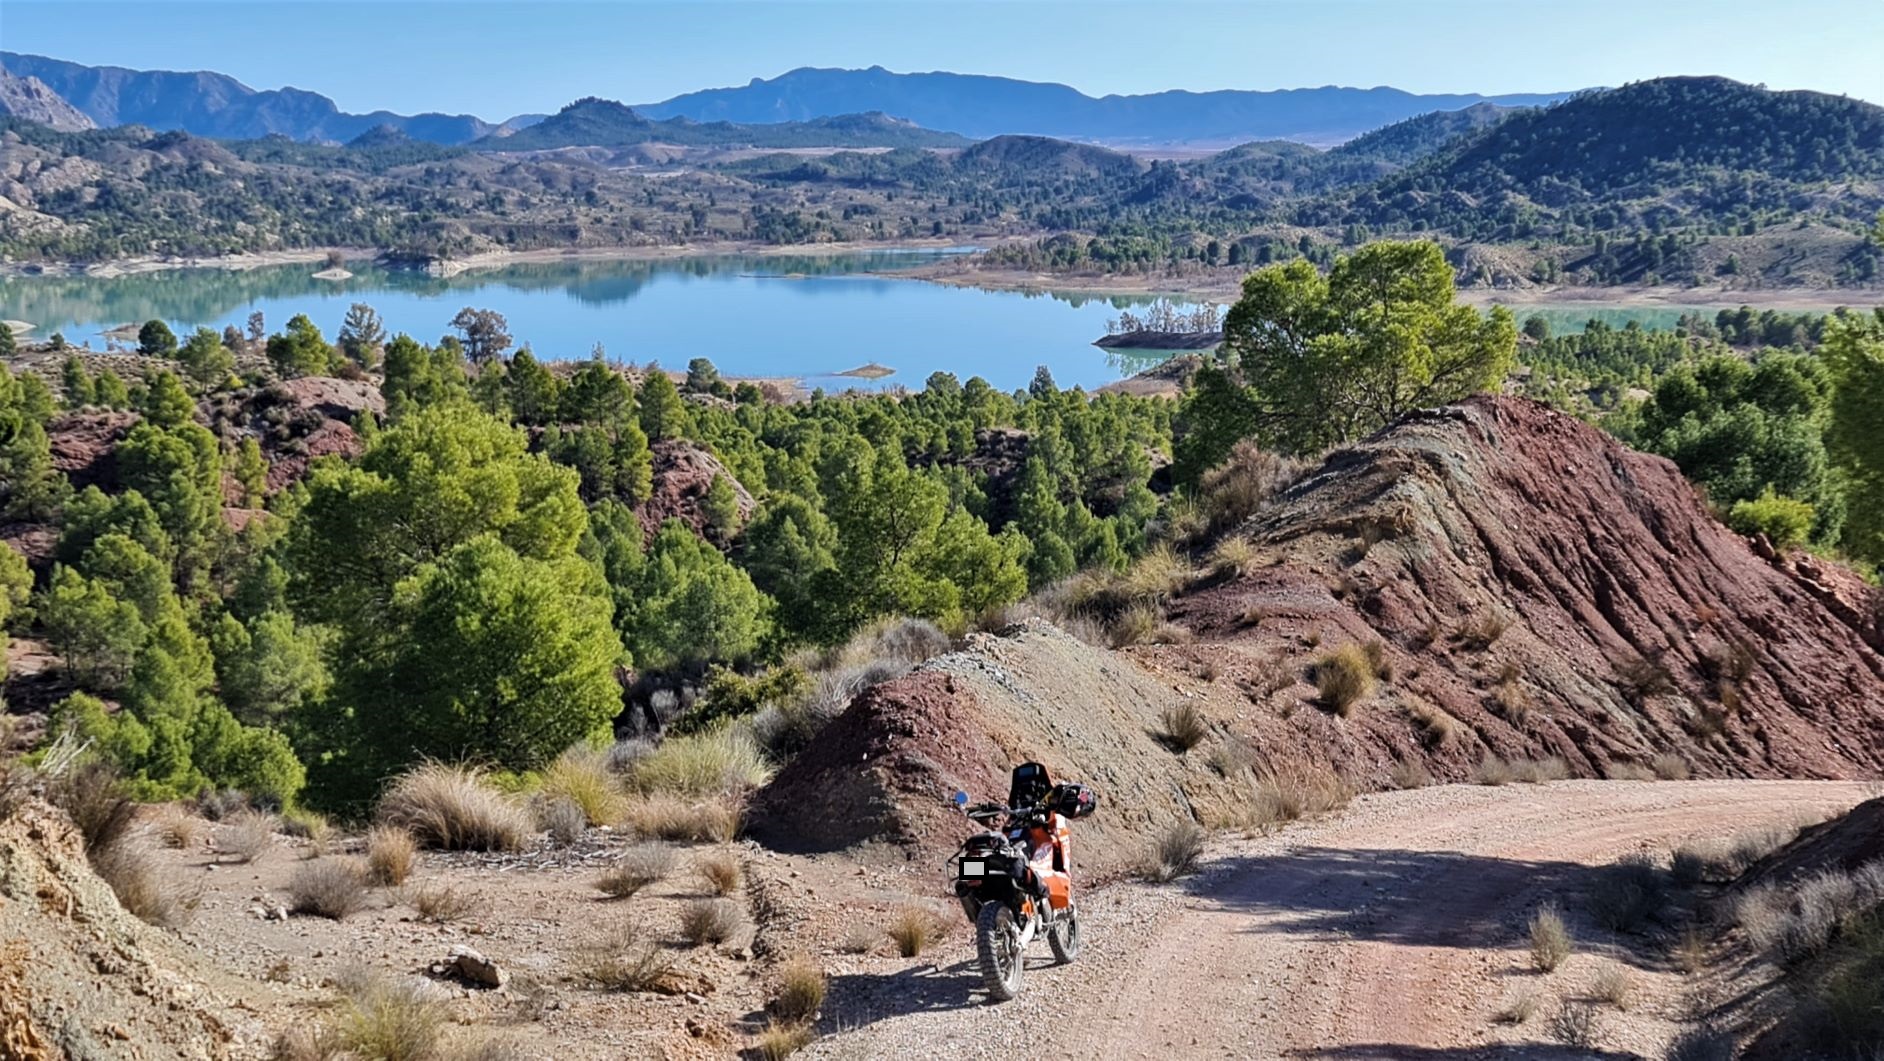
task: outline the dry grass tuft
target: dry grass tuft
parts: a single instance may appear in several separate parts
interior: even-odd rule
[[[1520,783],[1533,784],[1564,780],[1569,777],[1569,767],[1566,761],[1557,756],[1549,756],[1542,759],[1532,760],[1511,760],[1507,764],[1511,771],[1512,779]]]
[[[900,909],[887,927],[887,933],[897,947],[898,954],[905,958],[919,957],[939,933],[940,926],[933,912],[921,906],[909,905]]]
[[[426,1061],[443,1057],[444,1037],[449,1015],[442,996],[430,983],[414,979],[372,975],[348,986],[340,1012],[331,1028],[315,1031],[301,1030],[282,1041],[297,1040],[289,1049],[315,1052],[283,1054],[283,1043],[277,1043],[276,1058],[373,1058],[388,1061]]]
[[[487,781],[482,770],[472,767],[433,762],[424,763],[397,778],[379,802],[379,817],[383,823],[403,827],[423,846],[447,850],[512,851],[522,848],[532,831],[532,823],[526,810]]]
[[[165,927],[178,927],[188,922],[197,905],[197,897],[171,881],[142,839],[133,835],[119,836],[105,847],[87,852],[93,869],[110,887],[125,910],[148,923]]]
[[[380,886],[399,886],[407,880],[416,862],[417,845],[410,833],[396,826],[378,825],[370,829],[366,836],[366,854],[368,878],[373,884]]]
[[[1258,570],[1261,560],[1259,552],[1249,539],[1241,537],[1228,537],[1219,542],[1211,554],[1211,571],[1219,578],[1246,577]]]
[[[294,913],[318,916],[339,921],[365,908],[367,896],[367,884],[365,870],[355,859],[324,857],[300,864],[287,884],[290,908]]]
[[[662,844],[640,844],[625,851],[612,866],[605,870],[595,884],[598,889],[612,898],[627,898],[663,879],[672,872],[675,859],[674,850]]]
[[[1373,695],[1375,688],[1376,670],[1365,649],[1357,644],[1348,644],[1319,657],[1313,665],[1313,680],[1317,687],[1321,702],[1342,717],[1349,717],[1357,705]]]
[[[740,906],[732,900],[721,898],[694,900],[687,904],[682,911],[681,930],[683,937],[694,946],[724,943],[733,938],[744,926],[745,918]]]
[[[333,834],[333,827],[324,815],[302,808],[289,808],[280,813],[277,825],[280,832],[285,835],[310,841],[317,851],[322,851]]]
[[[88,853],[103,851],[129,835],[136,822],[137,808],[127,795],[122,779],[114,767],[99,762],[88,762],[53,774],[45,789],[46,798],[69,815],[78,829]]]
[[[1513,783],[1517,778],[1510,762],[1499,756],[1488,752],[1477,766],[1474,775],[1475,782],[1481,785],[1494,786],[1501,786]]]
[[[1200,745],[1210,734],[1210,723],[1200,708],[1193,701],[1183,700],[1164,708],[1160,716],[1160,728],[1156,735],[1157,739],[1173,752],[1183,754]]]
[[[1633,998],[1635,985],[1633,976],[1627,969],[1619,965],[1609,965],[1600,970],[1592,981],[1591,991],[1594,998],[1607,1003],[1621,1010],[1627,1010]]]
[[[808,1024],[791,1025],[773,1024],[760,1034],[756,1047],[758,1055],[766,1061],[779,1061],[807,1047],[815,1038],[815,1030]]]
[[[1403,790],[1415,789],[1429,786],[1435,783],[1434,777],[1424,764],[1416,760],[1403,760],[1396,763],[1389,772],[1390,780],[1396,788]]]
[[[546,800],[564,799],[580,808],[589,826],[613,826],[621,821],[626,811],[626,798],[610,765],[610,752],[579,745],[563,752],[543,773],[539,794]]]
[[[1202,854],[1206,838],[1205,830],[1189,819],[1179,819],[1166,826],[1156,838],[1141,873],[1147,879],[1159,882],[1167,882],[1193,872]]]
[[[695,872],[715,896],[727,896],[737,890],[743,882],[743,871],[738,857],[729,851],[718,851],[705,854],[695,861]]]
[[[1313,815],[1341,809],[1350,802],[1355,794],[1354,785],[1326,767],[1308,765],[1297,767],[1286,767],[1265,771],[1258,776],[1248,824],[1257,828],[1267,828]]]
[[[1698,926],[1688,925],[1676,938],[1671,948],[1670,957],[1674,965],[1686,974],[1692,975],[1701,971],[1707,964],[1710,947],[1709,937]]]
[[[1525,991],[1512,997],[1494,1014],[1493,1019],[1496,1023],[1513,1024],[1525,1024],[1535,1017],[1540,1007],[1540,1002],[1535,992]]]
[[[1248,743],[1239,738],[1228,737],[1213,744],[1205,760],[1207,766],[1221,778],[1234,779],[1253,769],[1254,763],[1253,753]]]
[[[1197,495],[1202,506],[1202,531],[1212,533],[1241,524],[1262,509],[1301,478],[1311,466],[1310,462],[1265,451],[1252,440],[1245,439],[1234,446],[1223,463],[1205,471],[1201,477]]]
[[[1414,722],[1420,727],[1422,744],[1431,750],[1448,746],[1458,739],[1462,725],[1454,716],[1440,708],[1423,702],[1416,702],[1409,705],[1407,709]]]
[[[601,942],[591,947],[579,969],[580,979],[606,990],[624,992],[648,991],[658,986],[673,968],[673,959],[634,922],[623,922],[608,933]]]
[[[1545,904],[1533,916],[1528,927],[1532,963],[1541,973],[1554,972],[1572,952],[1573,944],[1566,925],[1558,909],[1553,904]]]
[[[1788,887],[1765,884],[1742,894],[1734,914],[1750,943],[1778,964],[1793,965],[1813,959],[1824,953],[1840,934],[1869,916],[1884,902],[1884,860],[1871,862],[1850,871],[1826,870]]]
[[[1383,682],[1391,682],[1395,675],[1395,669],[1387,655],[1385,643],[1378,639],[1372,639],[1362,644],[1361,648],[1369,667],[1376,678]]]
[[[245,809],[236,813],[215,829],[215,843],[217,854],[243,864],[255,862],[273,848],[277,823],[273,816],[258,811]]]
[[[1652,781],[1658,779],[1654,769],[1648,764],[1624,761],[1611,763],[1605,769],[1605,775],[1609,780],[1624,781]]]
[[[1650,767],[1657,778],[1669,781],[1685,781],[1691,777],[1691,768],[1685,759],[1673,753],[1663,753],[1655,756],[1650,763]]]
[[[154,833],[167,848],[188,849],[195,847],[201,841],[206,823],[200,818],[179,805],[170,804],[160,808],[154,827]]]
[[[1676,688],[1671,674],[1655,656],[1637,655],[1626,659],[1614,666],[1617,682],[1638,702],[1654,697],[1672,693]]]
[[[590,825],[587,815],[580,805],[570,799],[560,796],[546,798],[540,795],[531,801],[531,809],[537,826],[546,833],[552,845],[560,848],[570,846],[582,839]]]
[[[778,971],[778,989],[770,1008],[779,1021],[786,1024],[803,1024],[813,1020],[824,1002],[828,986],[825,971],[808,958],[797,956],[785,962]]]
[[[1597,874],[1588,892],[1586,905],[1593,919],[1601,926],[1616,932],[1639,933],[1658,916],[1668,901],[1670,876],[1651,856],[1644,853],[1635,853],[1623,857]]]
[[[421,887],[414,898],[414,906],[422,922],[443,924],[468,918],[482,909],[482,902],[469,892],[448,884],[432,884]]]
[[[1454,631],[1453,638],[1468,650],[1483,651],[1499,640],[1509,629],[1513,623],[1511,617],[1495,610],[1462,622]]]
[[[741,793],[760,787],[770,779],[772,772],[756,742],[743,730],[725,727],[700,733],[671,736],[663,740],[652,753],[636,762],[626,779],[631,790],[648,795],[674,795],[698,799],[729,793]]]
[[[627,820],[638,835],[646,838],[679,842],[729,842],[736,838],[744,822],[745,802],[742,794],[722,793],[695,800],[671,795],[653,795],[632,801],[627,812]]]

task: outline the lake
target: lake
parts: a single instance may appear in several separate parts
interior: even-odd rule
[[[173,269],[121,277],[16,277],[0,280],[0,318],[33,322],[35,339],[63,330],[68,340],[105,348],[105,329],[162,318],[181,336],[199,326],[243,328],[250,312],[260,310],[270,331],[279,331],[294,314],[305,313],[333,339],[351,302],[368,302],[382,315],[389,331],[436,342],[457,310],[470,305],[504,313],[514,339],[545,359],[584,359],[599,342],[613,360],[680,368],[694,357],[708,357],[728,376],[799,378],[812,388],[919,386],[935,370],[982,377],[1003,390],[1026,386],[1038,365],[1046,365],[1060,385],[1093,387],[1137,372],[1167,355],[1155,351],[1107,352],[1091,345],[1119,310],[1151,301],[1146,297],[985,291],[871,274],[932,263],[961,250],[923,249],[820,255],[723,255],[650,260],[575,260],[472,270],[448,279],[358,264],[352,280],[313,280],[318,263],[241,270]],[[895,370],[878,381],[837,375],[873,362]]]

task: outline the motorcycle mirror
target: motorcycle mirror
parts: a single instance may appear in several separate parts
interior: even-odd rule
[[[965,807],[969,801],[969,795],[964,791],[958,790],[953,794],[952,801],[958,808]]]

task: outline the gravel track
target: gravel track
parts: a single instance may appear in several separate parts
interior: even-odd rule
[[[1363,796],[1341,815],[1264,837],[1216,843],[1203,872],[1173,886],[1119,885],[1085,896],[1086,952],[1075,964],[1055,968],[1044,945],[1033,949],[1021,999],[991,1006],[979,990],[969,936],[957,935],[933,963],[887,975],[838,978],[814,1057],[1282,1057],[1359,1058],[1657,1057],[1679,1026],[1687,984],[1641,941],[1612,938],[1582,918],[1580,894],[1597,868],[1635,850],[1664,852],[1687,839],[1828,817],[1865,799],[1865,785],[1827,782],[1700,781],[1683,783],[1571,781],[1501,788],[1454,786]],[[1498,1025],[1491,1017],[1513,993],[1535,993],[1549,1014],[1559,1002],[1587,997],[1587,981],[1601,965],[1625,962],[1638,988],[1628,1009],[1600,1013],[1596,1055],[1547,1046],[1542,1016],[1519,1026]],[[1563,906],[1579,951],[1555,974],[1541,976],[1529,968],[1523,925],[1545,900]]]

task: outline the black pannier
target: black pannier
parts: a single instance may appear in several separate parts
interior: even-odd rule
[[[1069,819],[1080,819],[1091,815],[1096,808],[1096,796],[1090,787],[1079,783],[1060,783],[1054,787],[1049,799],[1049,803],[1054,812]]]

